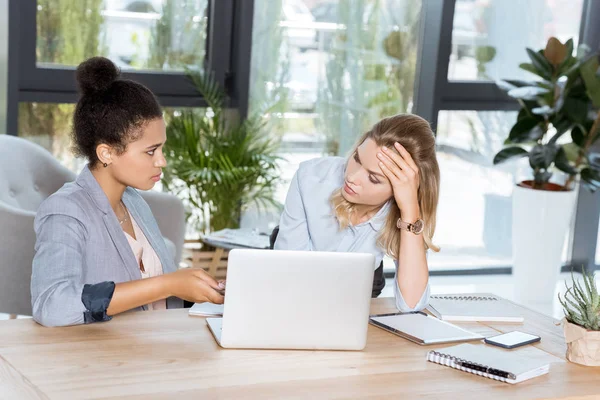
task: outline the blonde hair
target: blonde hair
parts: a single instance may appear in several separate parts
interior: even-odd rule
[[[421,215],[425,225],[423,233],[426,248],[438,252],[439,248],[432,241],[436,225],[436,218],[440,181],[440,173],[435,151],[435,138],[429,123],[419,116],[407,114],[399,114],[381,120],[359,138],[350,154],[351,157],[359,146],[367,139],[371,139],[379,146],[385,146],[397,152],[394,146],[395,141],[400,143],[410,154],[418,168],[420,184],[418,191],[418,199]],[[391,204],[386,220],[377,240],[377,245],[385,251],[391,257],[398,258],[399,253],[401,233],[395,224],[401,215],[400,210],[393,196],[390,200]],[[355,210],[355,205],[344,198],[341,188],[333,192],[330,201],[341,229],[347,228],[350,223],[350,218]]]

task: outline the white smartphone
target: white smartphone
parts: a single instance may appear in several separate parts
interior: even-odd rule
[[[534,335],[518,331],[514,331],[494,336],[490,337],[484,339],[485,343],[498,346],[503,348],[510,349],[529,344],[539,342],[541,339],[541,337]]]

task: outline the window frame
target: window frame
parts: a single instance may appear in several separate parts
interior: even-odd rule
[[[19,102],[75,103],[79,97],[75,80],[75,67],[37,65],[36,54],[36,42],[37,0],[32,0],[9,1],[10,24],[9,29],[9,81],[15,87],[9,95],[9,108],[16,111]],[[206,70],[213,71],[217,80],[224,87],[229,100],[228,107],[237,108],[245,115],[247,104],[250,62],[250,44],[252,29],[252,20],[253,0],[208,0],[208,21],[206,51],[204,66]],[[124,71],[122,75],[123,79],[133,79],[147,86],[157,97],[163,107],[207,107],[206,102],[196,90],[190,80],[182,72],[132,71]],[[7,130],[16,134],[18,115],[14,113],[8,115]]]
[[[429,121],[435,132],[440,111],[515,111],[519,109],[518,103],[509,97],[492,82],[448,80],[448,71],[451,52],[453,23],[456,0],[429,0],[423,3],[423,17],[421,29],[421,49],[418,57],[414,112]],[[600,264],[596,264],[595,257],[600,218],[600,193],[590,193],[585,187],[579,187],[578,199],[575,210],[575,222],[570,238],[569,261],[563,266],[562,271],[580,270],[583,264],[589,271],[600,270]],[[593,49],[600,49],[600,26],[593,22],[600,20],[600,1],[584,0],[579,35],[579,43],[586,43]],[[489,268],[482,266],[481,270],[465,270],[463,274],[489,273]],[[501,268],[500,273],[510,273],[512,268]],[[600,142],[595,150],[600,153]],[[457,270],[450,273],[456,274]]]

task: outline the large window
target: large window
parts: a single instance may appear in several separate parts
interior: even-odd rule
[[[518,168],[518,164],[507,164],[497,168],[492,165],[493,155],[501,148],[504,137],[516,117],[516,112],[441,111],[438,118],[437,141],[438,160],[441,172],[441,184],[435,241],[443,250],[439,253],[429,255],[432,269],[456,269],[486,266],[501,266],[505,267],[511,263],[511,194]]]
[[[530,172],[527,165],[511,164],[492,167],[492,160],[515,119],[519,104],[499,90],[493,81],[504,78],[536,78],[518,68],[521,62],[527,62],[526,47],[541,49],[550,35],[598,48],[600,1],[582,0],[126,0],[22,0],[9,2],[8,78],[7,103],[0,111],[8,119],[0,131],[19,134],[45,146],[74,171],[82,164],[69,153],[70,114],[78,97],[73,68],[86,57],[105,54],[121,67],[125,76],[149,86],[164,107],[207,107],[183,73],[190,65],[211,69],[230,97],[229,107],[265,117],[272,136],[278,140],[282,181],[275,198],[283,204],[292,175],[302,161],[325,155],[345,156],[357,137],[382,117],[402,112],[414,112],[428,119],[436,130],[442,177],[437,230],[434,240],[443,252],[429,256],[432,270],[511,266],[511,196],[513,184]],[[579,249],[586,240],[596,243],[596,221],[592,232],[577,222],[589,213],[597,219],[598,210],[582,207],[571,236],[576,243],[564,256],[595,258]],[[275,209],[263,214],[251,209],[243,215],[242,225],[267,232],[278,223],[280,212]]]
[[[25,138],[43,147],[54,155],[56,159],[73,172],[78,173],[87,162],[86,159],[75,157],[73,152],[72,129],[72,122],[75,104],[71,103],[62,104],[58,103],[26,102],[21,102],[19,106],[18,136]],[[167,123],[173,115],[177,115],[185,109],[181,108],[165,107],[163,115]],[[155,188],[162,188],[160,182]]]
[[[201,66],[204,60],[207,29],[207,0],[37,0],[37,38],[36,49],[38,66],[77,66],[84,58],[96,55],[102,55],[108,57],[124,70],[133,69],[160,70],[181,70],[187,66]]]
[[[32,103],[19,103],[19,128],[18,135],[44,147],[49,151],[65,166],[75,172],[79,172],[80,168],[85,164],[84,160],[79,159],[74,157],[71,150],[72,144],[71,138],[72,116],[75,109],[75,104],[63,104],[34,102]]]
[[[435,241],[443,250],[438,253],[432,253],[429,258],[431,270],[453,270],[460,269],[509,267],[512,263],[512,191],[515,184],[531,174],[530,168],[525,158],[517,162],[510,162],[494,167],[492,161],[496,152],[500,150],[507,133],[514,123],[517,113],[501,111],[441,111],[438,118],[437,141],[437,153],[441,171],[441,184]],[[563,261],[568,261],[568,240],[566,240],[563,255]]]
[[[449,80],[495,80],[505,78],[529,78],[527,73],[519,68],[519,63],[528,62],[525,48],[543,48],[549,36],[554,36],[563,42],[572,37],[577,44],[583,4],[583,0],[487,0],[483,1],[467,0],[456,0],[452,36],[452,46],[448,76]]]
[[[512,231],[512,189],[515,183],[531,176],[531,170],[526,159],[493,168],[492,160],[515,121],[519,104],[501,92],[493,82],[502,79],[535,79],[535,76],[519,68],[519,64],[529,62],[525,48],[539,49],[544,47],[549,37],[554,36],[563,42],[572,37],[576,45],[580,42],[581,18],[584,7],[589,11],[589,3],[582,0],[456,0],[445,1],[437,16],[441,22],[439,37],[423,46],[439,45],[440,50],[436,53],[438,68],[435,87],[430,93],[433,107],[432,117],[437,127],[438,154],[443,174],[439,210],[437,239],[443,251],[430,257],[432,269],[452,269],[510,267],[512,263],[511,235]],[[573,226],[563,249],[563,261],[570,262],[573,248],[569,247]]]
[[[291,179],[301,161],[325,155],[345,156],[358,136],[383,117],[412,110],[421,16],[421,0],[384,0],[375,2],[367,0],[255,0],[251,73],[250,110],[256,112],[266,104],[273,106],[269,113],[274,133],[281,141],[280,151],[284,182],[278,191],[278,200],[283,202]],[[279,216],[274,213],[275,221],[268,222],[271,227]],[[268,223],[262,218],[257,223]]]
[[[123,78],[136,80],[151,89],[163,106],[190,107],[202,107],[207,105],[184,74],[187,67],[213,71],[217,80],[225,89],[230,98],[230,105],[245,110],[247,101],[250,35],[252,22],[252,1],[227,0],[26,0],[10,3],[15,15],[11,30],[16,39],[10,41],[10,58],[14,59],[12,75],[18,86],[18,102],[33,102],[74,103],[78,98],[74,75],[75,66],[87,58],[99,55],[108,57],[123,70]],[[11,123],[16,132],[14,116]]]

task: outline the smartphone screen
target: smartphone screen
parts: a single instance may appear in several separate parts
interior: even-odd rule
[[[485,339],[486,343],[506,348],[512,348],[540,341],[542,339],[538,336],[518,331],[513,331],[511,332],[491,337]]]

